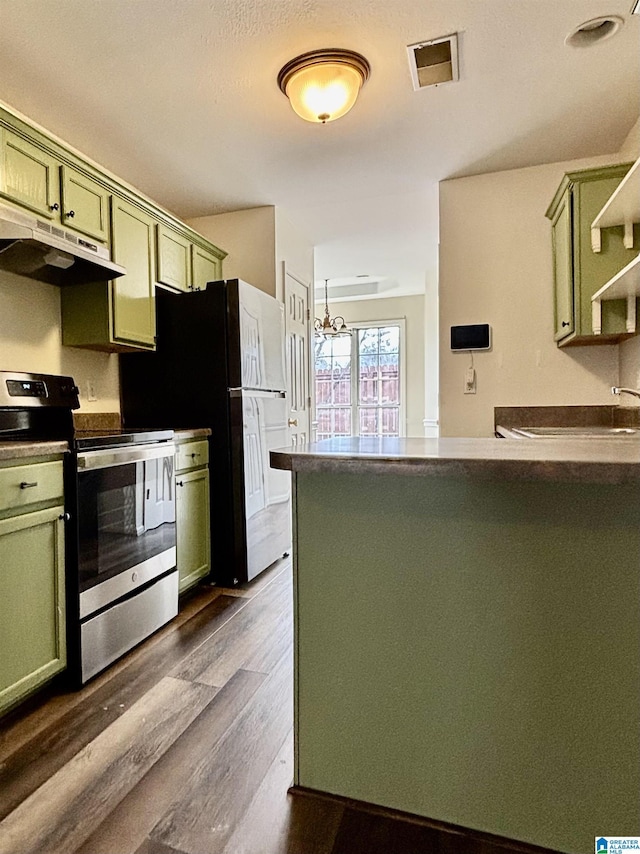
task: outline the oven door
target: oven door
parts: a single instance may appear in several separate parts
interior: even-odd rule
[[[171,442],[152,445],[82,452],[77,455],[78,479],[78,564],[81,620],[129,594],[176,566],[174,461],[175,447]]]

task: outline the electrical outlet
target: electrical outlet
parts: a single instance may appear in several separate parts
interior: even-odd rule
[[[466,370],[465,374],[464,393],[467,394],[476,394],[476,374],[474,368],[471,367]]]
[[[87,401],[93,402],[97,400],[96,384],[94,380],[87,380]]]

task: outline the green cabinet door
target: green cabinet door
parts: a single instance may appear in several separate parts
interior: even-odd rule
[[[210,572],[210,528],[209,505],[209,472],[207,468],[201,468],[176,475],[176,519],[177,563],[179,574],[179,590],[181,594]]]
[[[592,328],[592,311],[591,298],[603,285],[632,260],[637,251],[625,248],[623,240],[623,226],[601,229],[601,252],[593,252],[591,242],[591,224],[629,169],[632,163],[566,173],[547,212],[547,217],[552,221],[552,240],[555,296],[555,339],[560,347],[589,344],[612,344],[630,336],[626,331],[626,304],[624,300],[611,300],[602,303],[602,334],[594,335]]]
[[[26,208],[48,219],[59,219],[60,198],[59,173],[60,163],[54,158],[42,149],[7,129],[0,129],[2,152],[0,162],[0,194]]]
[[[154,220],[135,206],[117,197],[112,197],[112,250],[113,260],[127,269],[127,274],[111,282],[113,329],[113,338],[115,342],[145,346],[151,348],[155,347],[155,289]]]
[[[201,290],[205,289],[207,282],[219,280],[222,275],[222,263],[220,259],[210,252],[195,244],[192,247],[192,281],[193,289],[197,290]]]
[[[61,213],[63,223],[69,227],[104,243],[108,242],[109,191],[87,176],[69,166],[63,165],[61,169],[62,208]]]
[[[573,274],[571,230],[572,226],[571,215],[571,195],[568,191],[562,198],[552,222],[553,261],[554,265],[555,332],[555,340],[559,341],[574,332],[573,283]]]
[[[0,712],[14,705],[61,670],[66,667],[64,563],[64,536],[63,507],[59,506],[0,520]]]
[[[158,224],[156,228],[157,246],[157,281],[163,284],[181,291],[191,290],[191,242],[174,230],[162,224]]]

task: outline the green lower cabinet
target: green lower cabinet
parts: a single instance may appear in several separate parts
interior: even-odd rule
[[[546,214],[552,224],[552,242],[554,274],[555,339],[559,347],[592,344],[613,344],[630,336],[626,329],[626,300],[611,300],[602,303],[602,334],[593,334],[591,296],[635,257],[640,235],[635,227],[635,249],[627,249],[623,242],[623,226],[601,229],[602,248],[598,253],[593,251],[591,241],[591,224],[630,168],[632,164],[568,172],[562,181]]]
[[[179,593],[184,592],[210,573],[210,530],[209,473],[208,468],[200,468],[195,470],[176,474],[176,516],[177,562],[179,573]]]
[[[64,557],[64,507],[58,506],[0,520],[0,713],[12,707],[66,667]]]

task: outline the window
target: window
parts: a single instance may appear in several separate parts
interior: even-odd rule
[[[350,325],[353,335],[315,339],[315,372],[316,414],[318,422],[317,439],[341,436],[400,436],[404,432],[402,356],[404,320],[371,323],[354,323]]]

